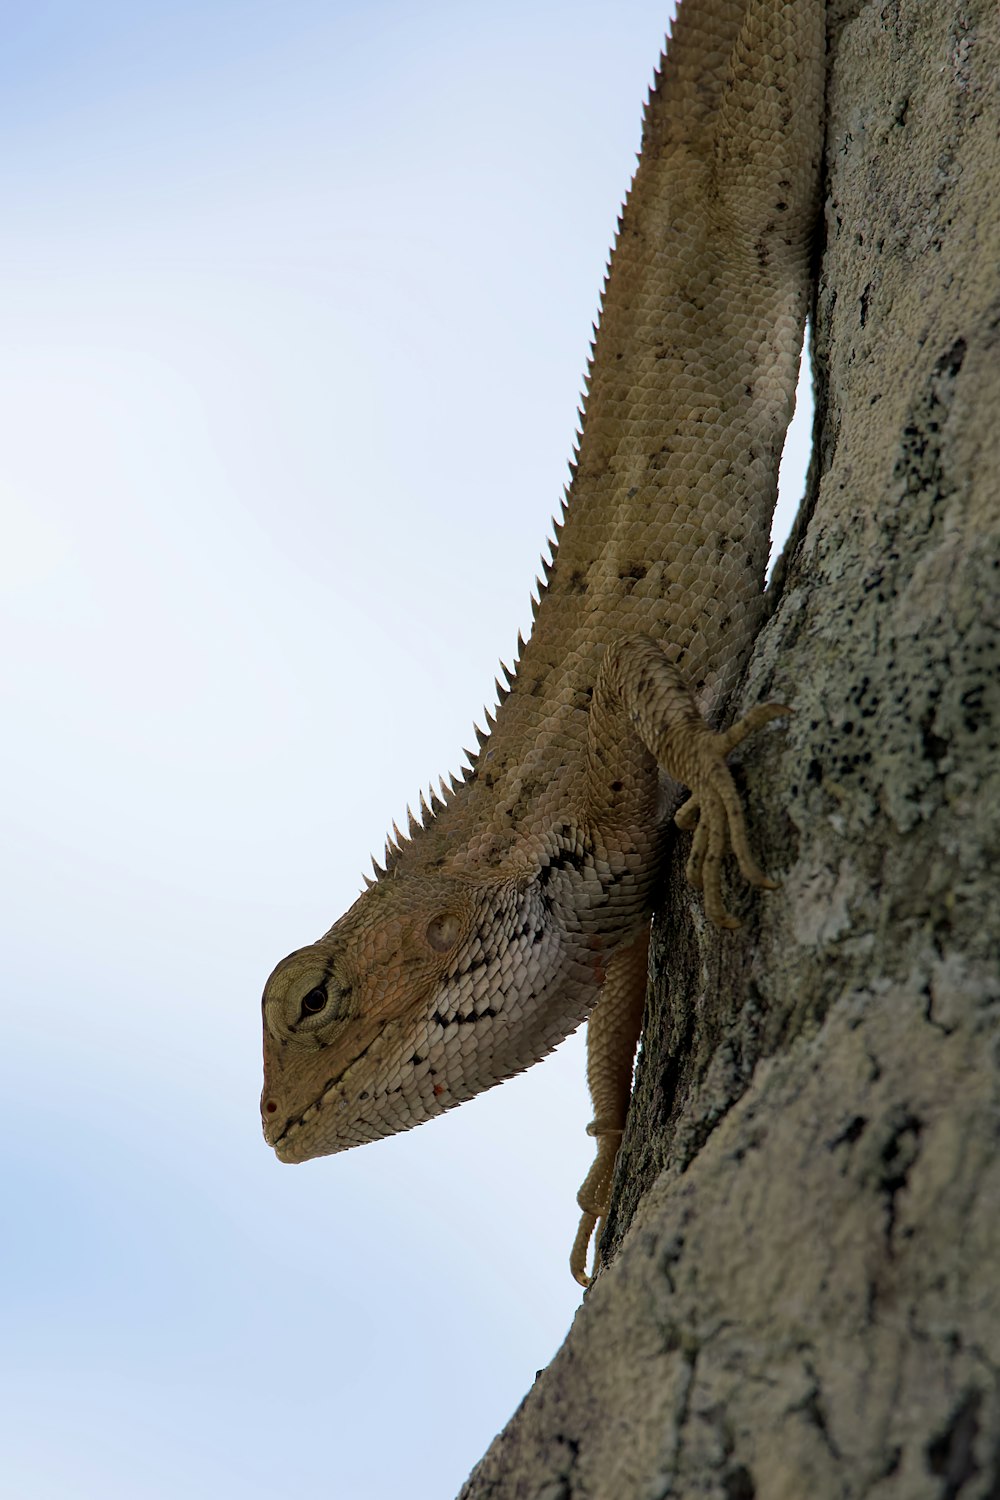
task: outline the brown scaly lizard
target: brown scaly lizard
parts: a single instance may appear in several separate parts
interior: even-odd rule
[[[583,1216],[570,1262],[584,1284],[589,1240],[607,1208],[643,1010],[653,888],[674,823],[694,834],[686,872],[719,927],[737,926],[723,904],[720,875],[727,847],[750,885],[771,886],[750,853],[742,809],[725,757],[747,735],[787,709],[761,704],[726,731],[716,732],[719,716],[744,667],[763,618],[763,580],[782,440],[790,416],[809,287],[809,254],[821,145],[825,5],[818,0],[683,0],[645,112],[642,151],[613,249],[588,376],[581,436],[531,633],[471,764],[386,844],[385,867],[326,936],[280,961],[265,986],[263,1123],[266,1139],[287,1163],[333,1153],[416,1126],[537,1062],[586,1017],[597,1158],[578,1196]]]

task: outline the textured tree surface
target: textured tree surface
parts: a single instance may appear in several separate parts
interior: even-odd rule
[[[816,317],[818,445],[809,494],[738,709],[770,696],[796,706],[789,729],[748,747],[741,763],[756,844],[783,890],[744,901],[745,929],[734,937],[709,930],[682,882],[682,853],[669,873],[642,1054],[605,1248],[613,1260],[587,1297],[565,1344],[462,1490],[462,1500],[649,1500],[698,1495],[728,1500],[884,1496],[888,1500],[998,1500],[1000,1489],[1000,683],[1000,9],[993,0],[831,6],[825,230]]]

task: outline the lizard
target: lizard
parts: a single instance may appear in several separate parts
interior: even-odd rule
[[[586,1018],[596,1158],[578,1197],[582,1217],[570,1259],[572,1274],[586,1286],[589,1247],[607,1211],[643,1015],[650,921],[665,850],[676,829],[694,831],[686,871],[714,925],[739,926],[723,901],[721,871],[728,850],[751,887],[773,887],[751,853],[742,805],[725,757],[748,735],[789,709],[760,703],[727,729],[718,727],[764,619],[764,575],[782,442],[791,415],[810,286],[811,235],[817,204],[825,41],[823,0],[682,0],[645,105],[640,158],[618,224],[595,330],[570,478],[532,606],[534,620],[464,769],[393,833],[361,896],[324,936],[280,960],[264,988],[263,1133],[281,1161],[299,1162],[388,1136],[428,1120],[539,1061]]]

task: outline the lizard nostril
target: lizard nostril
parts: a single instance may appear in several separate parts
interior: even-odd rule
[[[275,1113],[277,1109],[277,1105],[275,1101],[269,1099],[264,1106],[266,1113],[271,1114]]]

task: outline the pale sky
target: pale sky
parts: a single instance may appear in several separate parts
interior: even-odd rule
[[[591,1158],[581,1034],[531,1073],[415,1132],[300,1167],[281,1166],[262,1142],[259,1122],[261,985],[279,956],[321,934],[354,898],[388,827],[433,779],[458,768],[502,656],[509,661],[566,468],[598,290],[669,8],[662,3],[402,4],[34,0],[6,15],[0,65],[2,410],[2,709],[5,1098],[0,1423],[4,1494],[28,1500],[276,1500],[308,1493],[346,1500],[448,1500],[561,1342],[580,1299],[565,1263],[576,1225],[575,1192]]]

